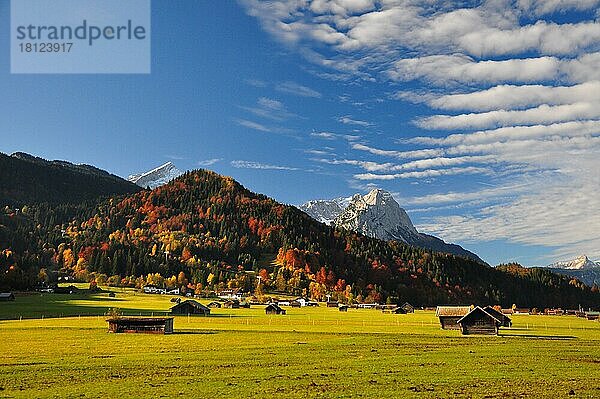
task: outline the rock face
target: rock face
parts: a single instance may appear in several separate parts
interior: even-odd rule
[[[335,226],[342,228],[359,232],[365,235],[385,240],[395,240],[407,242],[413,241],[418,234],[409,217],[406,213],[393,198],[391,194],[385,191],[376,188],[364,196],[357,194],[353,196],[351,201],[341,214],[335,218],[334,222]]]
[[[331,200],[312,200],[300,206],[301,210],[308,214],[316,220],[327,225],[332,225],[336,217],[340,215],[348,205],[351,199],[352,198],[338,198]]]
[[[363,196],[358,193],[349,199],[340,199],[311,201],[299,207],[316,220],[336,227],[355,231],[365,235],[383,240],[398,240],[415,246],[471,258],[481,263],[485,263],[475,254],[457,245],[449,244],[438,238],[418,232],[405,210],[401,208],[389,192],[379,189],[375,189]]]
[[[560,261],[547,266],[550,270],[558,274],[561,274],[576,278],[585,283],[586,285],[591,286],[595,284],[600,286],[600,263],[592,261],[587,256],[583,255],[572,260],[566,261]]]
[[[172,162],[167,162],[167,163],[147,172],[131,175],[126,179],[136,184],[141,187],[153,189],[163,185],[178,177],[183,174]]]

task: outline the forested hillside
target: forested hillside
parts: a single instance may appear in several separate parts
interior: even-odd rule
[[[76,165],[62,161],[49,161],[23,153],[17,153],[10,156],[0,153],[0,206],[8,206],[18,207],[25,204],[46,202],[51,204],[76,203],[95,199],[99,197],[120,194],[129,194],[141,191],[139,187],[119,177],[88,165]]]
[[[184,287],[199,292],[228,287],[240,287],[258,292],[277,291],[322,298],[328,293],[343,301],[409,301],[417,305],[433,305],[443,303],[474,303],[528,306],[600,306],[600,295],[578,281],[548,273],[519,273],[491,268],[467,259],[425,250],[395,242],[384,242],[347,231],[335,230],[315,221],[295,207],[282,205],[267,197],[250,192],[230,178],[203,170],[188,173],[160,188],[106,201],[97,206],[82,204],[53,207],[32,205],[17,213],[8,208],[0,216],[0,267],[2,274],[0,285],[24,288],[53,278],[55,272],[72,275],[83,281],[107,279],[112,285],[140,286],[150,283]],[[261,283],[257,290],[258,275]]]

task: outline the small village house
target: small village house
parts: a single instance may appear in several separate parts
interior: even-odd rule
[[[171,314],[196,315],[203,315],[205,316],[210,315],[210,308],[194,300],[186,300],[176,305],[171,308]]]
[[[342,312],[347,312],[349,307],[346,305],[340,305],[338,308],[339,311]]]
[[[134,317],[118,317],[109,319],[107,321],[109,325],[108,330],[109,333],[135,333],[158,334],[169,334],[173,333],[173,317],[140,317],[142,318]]]
[[[336,301],[327,301],[326,303],[326,307],[338,307],[339,303]]]
[[[461,329],[457,322],[471,311],[471,306],[438,306],[436,310],[436,317],[438,317],[440,322],[441,328],[446,330],[453,329]]]
[[[458,320],[457,324],[460,326],[461,332],[464,335],[484,334],[485,335],[497,335],[500,326],[501,326],[503,322],[487,311],[478,306],[476,307],[466,315]]]
[[[217,301],[213,301],[206,305],[210,308],[221,308],[222,306],[223,305],[219,302]]]
[[[286,314],[286,310],[283,309],[278,305],[274,303],[270,303],[272,304],[267,305],[265,309],[265,313],[268,315],[275,314],[281,315],[285,315]]]

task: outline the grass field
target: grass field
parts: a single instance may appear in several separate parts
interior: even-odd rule
[[[235,310],[215,309],[211,317],[176,317],[174,335],[106,334],[107,325],[102,316],[109,307],[119,307],[129,314],[167,311],[171,304],[168,297],[118,292],[116,298],[108,298],[108,294],[52,295],[18,297],[14,303],[0,303],[0,318],[17,318],[0,322],[0,398],[96,398],[100,397],[289,398],[437,398],[460,397],[483,398],[600,398],[600,323],[564,316],[514,316],[514,328],[503,330],[500,337],[462,337],[458,331],[441,331],[432,312],[418,312],[408,315],[383,314],[379,311],[351,309],[347,314],[328,307],[289,309],[287,316],[267,316],[261,307]],[[62,314],[76,317],[50,318]]]

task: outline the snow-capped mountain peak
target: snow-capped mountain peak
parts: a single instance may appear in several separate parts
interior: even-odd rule
[[[577,270],[586,270],[596,268],[600,268],[600,264],[589,259],[586,255],[582,255],[572,260],[564,261],[560,261],[548,266],[548,267],[556,269]]]
[[[335,225],[349,230],[357,231],[369,236],[386,240],[400,240],[406,242],[411,240],[409,236],[418,234],[409,217],[394,199],[390,193],[380,189],[373,189],[367,194],[363,196],[359,194],[353,196],[351,201],[341,214],[335,220]]]
[[[183,174],[172,162],[168,162],[160,166],[147,172],[131,175],[126,179],[141,187],[154,189],[167,183]]]
[[[409,244],[438,251],[452,253],[457,255],[469,257],[481,263],[485,263],[476,255],[454,244],[447,244],[442,240],[426,234],[419,233],[406,212],[400,206],[389,192],[379,189],[374,189],[365,195],[356,194],[351,197],[323,200],[310,201],[300,206],[299,208],[318,221],[337,227],[358,232],[378,239],[403,241]]]

